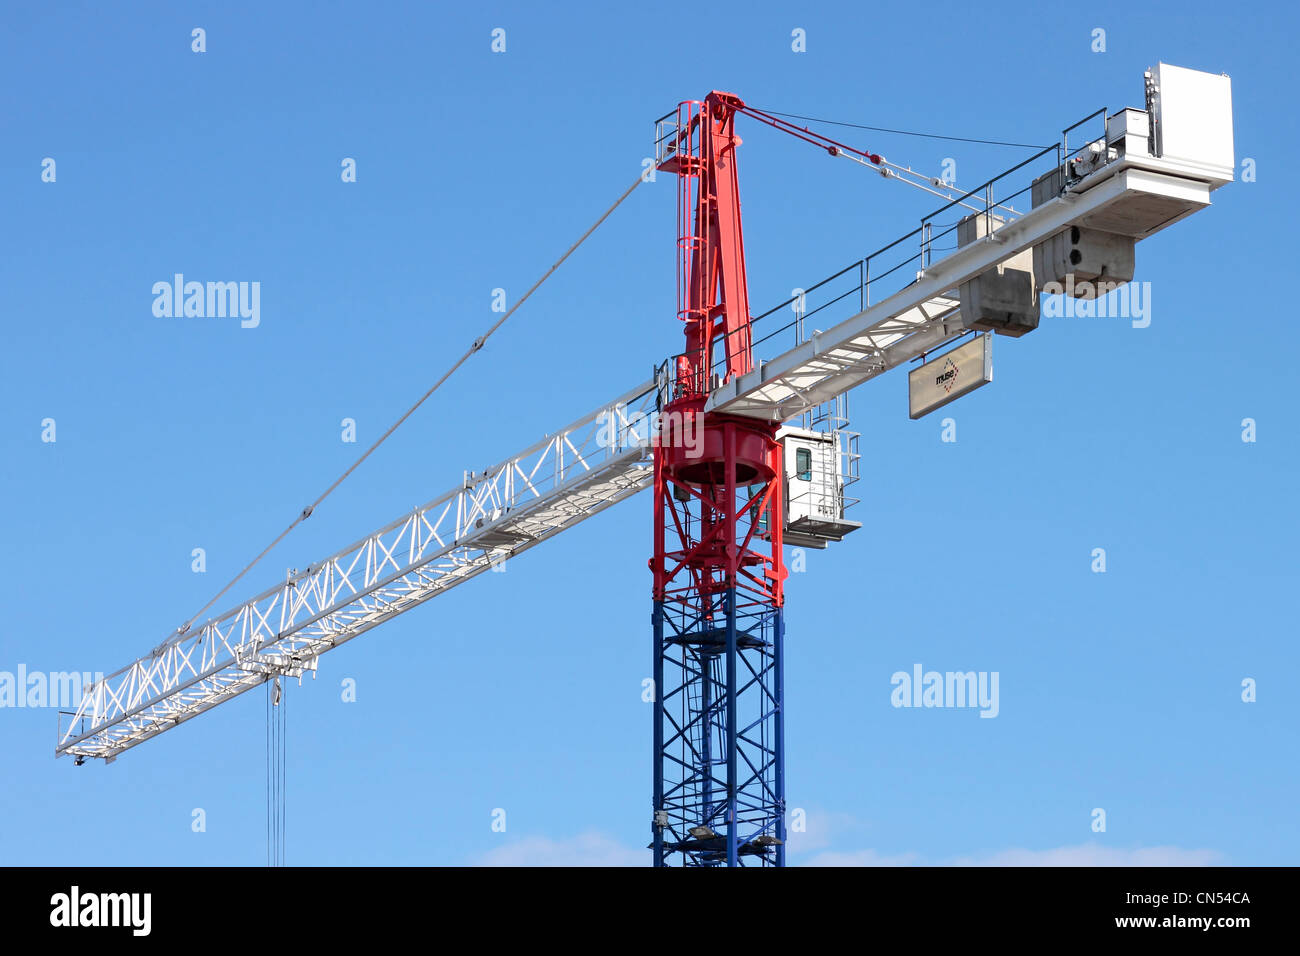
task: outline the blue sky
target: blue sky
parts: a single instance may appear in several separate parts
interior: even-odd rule
[[[995,341],[996,382],[950,407],[959,440],[940,442],[940,417],[909,422],[901,370],[852,394],[863,451],[861,530],[809,562],[787,587],[789,804],[806,812],[807,832],[791,835],[791,862],[1297,862],[1295,673],[1295,368],[1278,302],[1296,261],[1291,9],[1255,18],[1213,3],[1179,4],[1176,15],[1119,4],[909,8],[853,4],[717,3],[706,18],[641,5],[592,13],[563,5],[150,4],[51,4],[9,11],[0,53],[7,125],[3,149],[5,338],[0,354],[0,524],[8,601],[0,635],[0,671],[111,671],[145,653],[196,610],[356,456],[339,423],[355,418],[361,448],[379,435],[492,320],[491,290],[520,295],[638,173],[658,115],[718,87],[761,107],[886,127],[1042,144],[1097,107],[1142,106],[1142,70],[1158,61],[1232,75],[1237,159],[1255,159],[1258,180],[1225,186],[1207,210],[1138,246],[1138,279],[1151,282],[1151,326],[1112,319],[1054,319],[1024,339]],[[288,863],[648,862],[651,721],[640,683],[650,672],[650,499],[638,498],[324,657],[316,680],[288,689]],[[673,182],[663,175],[637,192],[492,341],[236,591],[244,597],[368,532],[637,383],[682,341],[673,313]],[[264,695],[256,691],[136,749],[109,767],[53,759],[54,709],[0,708],[0,863],[252,865],[265,861]],[[939,203],[742,119],[741,180],[752,304],[758,312],[912,229]],[[151,285],[174,275],[261,282],[261,323],[153,316]],[[1000,713],[892,708],[890,676],[914,666],[1000,673]],[[945,158],[970,185],[1024,158],[1027,151],[849,130],[847,140],[938,176]],[[342,158],[356,159],[357,183],[340,182]],[[195,547],[207,550],[207,574],[190,570]],[[206,29],[206,53],[191,52],[192,28]],[[1107,550],[1107,573],[1092,573],[1093,548]],[[1242,419],[1256,419],[1257,442],[1242,442]],[[791,51],[791,30],[806,30],[807,52]],[[56,182],[41,182],[43,158],[56,160]],[[506,30],[506,53],[489,49],[496,27]],[[357,701],[341,701],[343,679],[356,680]]]

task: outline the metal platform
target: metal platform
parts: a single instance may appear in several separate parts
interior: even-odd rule
[[[840,518],[816,519],[805,517],[790,522],[785,529],[785,543],[792,546],[809,547],[820,550],[825,550],[829,543],[842,541],[846,535],[862,527],[861,522]]]
[[[773,354],[759,358],[758,368],[712,390],[706,409],[784,422],[884,372],[942,346],[968,331],[961,321],[958,292],[964,283],[1073,226],[1142,241],[1208,205],[1212,191],[1233,180],[1235,171],[1229,78],[1159,64],[1147,74],[1147,109],[1099,110],[1062,131],[1059,142],[925,216],[916,230],[802,292],[796,304],[797,320],[771,331],[779,307],[757,318],[755,333]],[[958,243],[959,221],[974,214],[984,219],[981,238],[967,244]],[[846,318],[803,340],[803,321],[829,322],[832,307]],[[803,302],[815,293],[823,304]],[[786,349],[772,348],[785,339]]]
[[[918,243],[912,256],[887,269],[893,275],[910,264],[917,277],[906,286],[824,331],[813,333],[807,341],[760,363],[757,369],[713,390],[705,409],[785,422],[882,373],[940,347],[969,331],[961,322],[958,293],[959,286],[1017,253],[1030,248],[1075,224],[1142,239],[1209,205],[1214,180],[1190,178],[1184,166],[1150,157],[1121,157],[1066,187],[1058,197],[1003,224],[988,236],[939,259],[930,259],[935,241],[952,231],[936,232],[932,225],[936,217],[976,213],[1005,215],[1007,198],[994,201],[990,189],[983,200],[967,195],[965,203],[948,205],[934,214],[910,237]],[[867,257],[859,271],[862,286],[854,297],[867,304],[872,297],[873,257]],[[897,254],[897,242],[876,255]]]

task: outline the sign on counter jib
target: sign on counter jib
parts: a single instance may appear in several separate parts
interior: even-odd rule
[[[992,381],[991,334],[986,332],[957,347],[921,365],[909,373],[909,415],[911,419],[917,419]]]

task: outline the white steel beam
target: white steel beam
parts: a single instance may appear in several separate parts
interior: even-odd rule
[[[1209,204],[1211,184],[1160,171],[1160,160],[1148,159],[1140,163],[1123,159],[1101,169],[1062,195],[1010,221],[987,236],[931,263],[910,285],[784,353],[761,363],[752,371],[713,390],[705,409],[777,421],[787,421],[882,373],[941,346],[968,331],[961,323],[957,291],[962,283],[1073,225],[1103,222],[1116,232],[1131,218],[1134,235],[1146,236]]]
[[[656,396],[653,383],[647,382],[481,474],[468,473],[458,487],[250,600],[212,618],[199,629],[175,634],[152,652],[89,687],[77,711],[61,721],[56,754],[113,759],[126,750],[278,675],[298,676],[316,667],[317,656],[572,526],[648,486],[652,479],[649,440]]]

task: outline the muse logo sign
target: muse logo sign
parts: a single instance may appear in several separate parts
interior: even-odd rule
[[[991,334],[984,333],[911,371],[909,375],[909,418],[917,419],[992,381]]]
[[[957,382],[959,375],[959,369],[950,357],[945,357],[944,366],[940,374],[936,376],[935,382],[936,386],[942,388],[945,394],[950,394]]]

